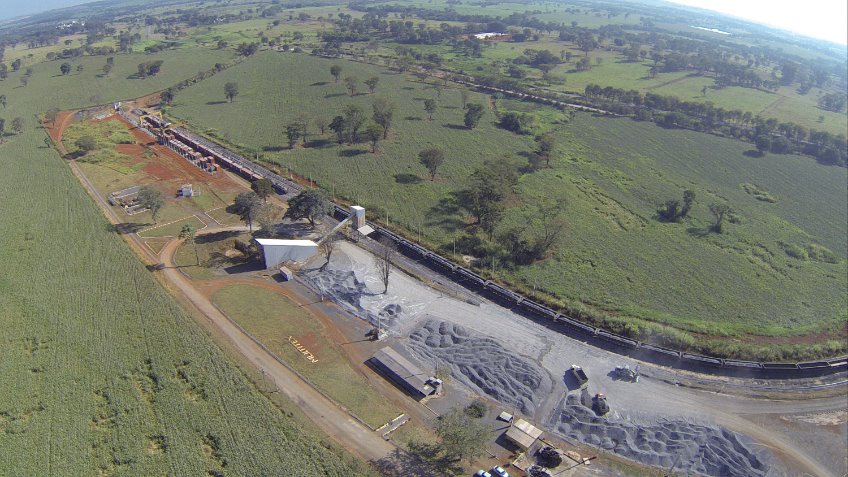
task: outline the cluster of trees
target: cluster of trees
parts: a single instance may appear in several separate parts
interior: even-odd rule
[[[834,135],[828,132],[812,130],[793,123],[781,123],[772,118],[767,119],[739,110],[727,110],[708,103],[680,101],[677,97],[654,94],[590,84],[584,90],[590,105],[620,114],[632,116],[640,120],[649,120],[666,127],[691,129],[724,135],[753,142],[762,153],[768,151],[779,154],[802,153],[815,157],[824,163],[845,166],[848,162],[848,145],[845,135]]]
[[[161,60],[153,60],[155,61],[143,62],[138,64],[137,69],[137,74],[139,78],[143,79],[150,76],[154,76],[160,72],[163,61]]]

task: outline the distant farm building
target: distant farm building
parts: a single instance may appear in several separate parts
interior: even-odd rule
[[[509,33],[491,32],[485,32],[483,33],[478,33],[471,36],[476,39],[484,41],[509,41],[513,38]]]
[[[505,434],[506,438],[524,451],[528,450],[536,441],[541,435],[543,431],[537,428],[528,422],[522,419],[516,419]]]
[[[318,245],[314,242],[310,240],[285,240],[277,239],[257,238],[255,240],[261,248],[264,255],[265,265],[267,269],[275,269],[281,264],[287,262],[301,262],[306,260],[315,255],[318,250]]]
[[[372,367],[401,388],[418,401],[440,391],[441,380],[426,375],[420,368],[391,347],[385,347],[376,353],[368,362]]]

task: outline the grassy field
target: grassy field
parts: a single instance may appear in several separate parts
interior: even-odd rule
[[[609,310],[608,325],[636,327],[645,338],[659,332],[658,323],[688,332],[677,339],[693,344],[701,333],[742,340],[753,335],[778,336],[837,332],[844,323],[846,278],[845,169],[825,167],[806,157],[769,155],[758,159],[744,155],[751,145],[695,132],[665,130],[649,123],[607,119],[579,114],[571,124],[563,124],[562,112],[513,101],[498,101],[499,108],[529,111],[558,132],[561,155],[552,168],[521,176],[518,201],[508,209],[505,224],[519,222],[523,207],[541,195],[566,199],[568,228],[564,243],[549,259],[518,270],[497,270],[497,274],[530,288],[534,285],[569,303]],[[420,98],[435,95],[428,86],[363,64],[310,57],[265,53],[181,93],[171,111],[203,131],[212,132],[248,150],[261,151],[273,161],[369,208],[383,222],[388,209],[390,223],[416,231],[420,223],[426,241],[449,248],[453,238],[463,233],[466,216],[451,206],[450,193],[463,187],[468,173],[485,159],[507,155],[517,166],[526,160],[519,156],[531,149],[531,139],[494,128],[491,111],[474,132],[452,128],[460,121],[459,111],[446,108],[457,103],[456,92],[445,90],[432,123],[420,109]],[[342,84],[334,84],[328,70],[334,62],[361,78],[376,74],[382,79],[377,94],[390,95],[398,105],[396,127],[379,154],[370,154],[364,145],[338,146],[326,135],[327,144],[288,151],[281,143],[280,128],[299,115],[333,114],[348,102],[370,103],[371,94],[347,98]],[[684,188],[696,191],[697,203],[687,224],[662,224],[652,218],[659,203],[681,196]],[[434,183],[427,180],[414,151],[435,143],[446,150],[446,162]],[[739,222],[722,235],[705,233],[711,219],[708,204],[725,201],[735,210]],[[786,251],[795,246],[808,249],[820,245],[834,252],[838,263],[790,257]],[[233,104],[219,103],[225,81],[237,80],[243,92]],[[773,203],[759,200],[742,186],[750,183],[776,199]]]
[[[340,353],[319,322],[300,306],[283,296],[268,290],[248,285],[232,285],[219,290],[213,297],[213,301],[232,318],[281,358],[338,402],[375,428],[390,421],[403,412],[377,391],[369,386],[362,375],[353,370],[345,357]],[[288,341],[290,337],[297,340],[318,360],[314,363],[310,361]]]
[[[57,63],[39,64],[30,85],[21,89],[15,81],[0,82],[0,90],[10,101],[2,116],[26,118],[26,131],[0,145],[0,199],[5,204],[0,210],[0,263],[5,264],[0,284],[0,322],[4,330],[0,355],[0,450],[3,475],[214,475],[273,475],[290,468],[305,476],[368,474],[363,468],[300,425],[265,398],[152,277],[111,228],[36,125],[35,116],[51,107],[69,108],[141,95],[168,85],[222,59],[220,53],[195,50],[164,53],[165,63],[161,76],[147,80],[127,79],[137,63],[149,58],[142,55],[118,56],[112,79],[96,77],[104,58],[83,58],[76,63],[87,65],[82,73],[60,78]]]

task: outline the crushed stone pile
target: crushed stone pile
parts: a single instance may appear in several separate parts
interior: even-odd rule
[[[746,477],[766,475],[769,466],[743,442],[743,436],[718,427],[696,424],[681,420],[668,420],[651,425],[639,425],[598,416],[575,395],[569,395],[561,408],[555,429],[558,434],[607,450],[644,464],[669,468],[676,465],[675,469],[704,475],[713,475]]]
[[[551,377],[542,367],[525,358],[514,355],[506,350],[496,341],[487,337],[476,336],[464,327],[449,322],[432,320],[425,321],[424,326],[411,334],[408,348],[424,362],[432,362],[437,368],[441,365],[449,367],[453,376],[464,384],[508,405],[515,405],[526,415],[533,416],[541,400],[550,393],[552,386]]]
[[[353,314],[375,326],[380,325],[382,329],[393,328],[403,316],[404,310],[400,304],[396,303],[381,304],[392,297],[387,297],[383,300],[375,299],[375,294],[369,290],[366,284],[358,279],[355,272],[350,270],[338,270],[329,268],[322,271],[316,271],[306,274],[306,278],[310,281],[312,285],[336,302],[340,304]]]

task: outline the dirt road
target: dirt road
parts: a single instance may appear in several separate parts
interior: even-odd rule
[[[168,281],[181,293],[205,316],[219,328],[241,354],[273,378],[279,388],[320,428],[345,448],[367,461],[376,461],[390,456],[396,449],[392,444],[384,440],[379,434],[372,431],[353,419],[350,415],[305,382],[291,370],[278,361],[238,327],[191,284],[189,280],[177,269],[173,261],[173,256],[181,241],[172,239],[161,251],[160,256],[166,267],[162,272]],[[210,228],[202,231],[198,235],[219,232],[225,228]]]
[[[350,415],[304,381],[291,370],[279,362],[256,342],[237,327],[201,293],[193,287],[191,283],[174,265],[173,256],[181,241],[173,240],[165,246],[158,257],[150,251],[136,234],[123,234],[125,240],[147,264],[164,263],[166,268],[161,272],[167,283],[180,293],[203,315],[221,331],[238,351],[259,369],[264,369],[282,391],[322,430],[342,446],[364,460],[374,462],[397,454],[398,449],[379,435],[353,419]],[[73,161],[68,163],[74,174],[110,222],[116,226],[120,224],[119,218]],[[201,235],[230,230],[240,230],[244,227],[209,227],[197,232]]]

